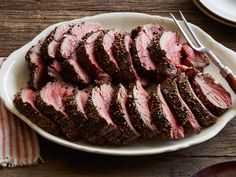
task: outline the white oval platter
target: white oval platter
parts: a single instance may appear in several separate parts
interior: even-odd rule
[[[176,150],[186,148],[193,145],[201,143],[212,138],[236,115],[236,97],[221,76],[215,66],[211,65],[207,67],[205,71],[214,75],[220,83],[222,83],[231,93],[233,100],[233,106],[223,116],[219,117],[217,122],[214,126],[204,129],[198,134],[190,136],[180,140],[159,140],[155,139],[147,142],[139,142],[121,147],[99,146],[90,144],[84,141],[70,142],[61,137],[57,137],[48,133],[40,128],[39,127],[17,111],[13,103],[13,99],[16,92],[22,87],[26,86],[29,76],[26,62],[24,57],[29,48],[37,43],[40,39],[44,37],[57,26],[63,23],[69,23],[67,22],[62,22],[48,27],[37,36],[30,42],[12,53],[3,64],[0,70],[0,97],[8,109],[22,120],[43,137],[51,141],[67,147],[83,151],[101,154],[116,155],[124,155],[128,156],[141,155],[157,154]],[[177,29],[171,19],[163,17],[137,13],[121,12],[123,13],[109,13],[73,20],[76,24],[82,21],[90,21],[99,22],[107,28],[118,28],[129,31],[139,25],[156,22],[162,25],[168,30],[177,31]],[[217,42],[202,30],[196,26],[192,25],[195,32],[202,42],[218,56],[223,59],[222,62],[229,65],[236,72],[236,53]]]

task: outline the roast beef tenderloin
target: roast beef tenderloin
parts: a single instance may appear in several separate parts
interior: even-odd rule
[[[118,64],[113,55],[112,48],[113,45],[115,40],[115,36],[119,33],[123,33],[121,31],[117,30],[108,30],[110,31],[105,30],[107,31],[102,31],[97,38],[94,44],[95,45],[94,49],[94,53],[97,63],[101,66],[103,70],[111,76],[116,81],[120,80],[122,76],[121,74],[122,74],[118,65]]]
[[[76,55],[75,54],[79,44],[84,36],[86,36],[86,34],[97,31],[97,30],[102,29],[102,27],[99,23],[93,22],[83,22],[81,23],[73,26],[70,33],[64,34],[60,49],[60,53],[61,57],[67,60],[68,59],[75,59]]]
[[[202,103],[195,94],[188,80],[188,76],[187,78],[184,74],[181,74],[177,80],[177,82],[180,94],[183,99],[189,107],[197,120],[202,127],[207,127],[212,125],[215,124],[217,119],[216,116],[212,115],[209,111]]]
[[[60,59],[60,48],[61,44],[64,34],[68,33],[74,25],[73,23],[66,23],[58,26],[51,32],[49,34],[46,38],[41,48],[42,53],[44,54],[44,59],[48,62],[46,63],[50,63],[55,59]]]
[[[202,71],[204,67],[207,67],[205,66],[209,65],[209,59],[207,55],[205,54],[200,53],[196,51],[194,51],[194,49],[189,46],[190,45],[186,43],[182,45],[182,63],[187,66],[192,67],[193,67]]]
[[[92,32],[91,34],[84,38],[84,39],[79,45],[78,52],[77,50],[78,59],[78,63],[84,68],[86,68],[86,71],[91,77],[99,80],[100,74],[100,73],[104,73],[102,74],[105,75],[105,73],[102,69],[97,62],[95,58],[94,52],[94,48],[95,48],[94,44],[97,38],[102,31],[98,31],[96,32]]]
[[[70,84],[75,84],[78,88],[82,89],[86,87],[91,81],[91,78],[85,72],[78,63],[77,60],[69,59],[71,60],[66,60],[62,63],[61,74],[63,78],[64,81],[67,82],[72,83]]]
[[[128,96],[128,93],[125,87],[121,84],[120,84],[114,89],[114,93],[110,107],[110,114],[113,121],[120,129],[123,137],[119,138],[123,140],[122,144],[123,143],[125,144],[127,143],[137,139],[140,136],[135,129],[132,124],[128,112],[126,105]]]
[[[53,60],[52,63],[51,63],[47,66],[47,70],[48,80],[51,81],[58,81],[56,80],[60,81],[62,80],[61,67],[61,63],[56,60]]]
[[[195,117],[189,108],[180,95],[177,85],[174,78],[167,78],[161,85],[161,90],[164,97],[169,106],[170,106],[171,110],[173,110],[174,114],[178,121],[184,128],[185,133],[191,134],[195,132],[199,132],[201,128]]]
[[[148,105],[149,100],[149,96],[145,89],[142,87],[140,82],[138,80],[134,85],[133,82],[130,86],[130,90],[128,96],[127,104],[126,104],[129,114],[131,118],[131,121],[133,125],[140,135],[145,139],[149,139],[156,135],[157,133],[157,129],[153,120],[152,120],[150,111]]]
[[[47,79],[46,66],[42,55],[41,54],[40,48],[41,48],[43,41],[44,40],[40,40],[36,45],[30,48],[25,57],[25,58],[27,62],[30,73],[30,79],[28,83],[29,87],[35,89],[35,90],[39,90],[40,88],[46,84]]]
[[[109,112],[109,109],[110,105],[113,95],[113,90],[111,85],[107,84],[102,84],[104,85],[97,86],[93,88],[92,89],[89,96],[87,103],[86,102],[85,112],[88,118],[88,124],[86,132],[85,130],[85,135],[88,140],[94,143],[99,144],[115,144],[119,142],[119,138],[121,133],[118,128],[114,123]]]
[[[148,51],[148,47],[151,43],[152,39],[162,34],[164,29],[159,25],[157,24],[145,24],[147,25],[140,26],[135,29],[131,31],[131,36],[134,41],[134,42],[131,46],[131,54],[133,61],[134,66],[139,75],[148,77],[146,78],[151,78],[155,77],[156,73],[156,65],[151,59]]]
[[[169,107],[164,98],[161,92],[161,90],[160,85],[157,85],[157,87],[153,89],[150,95],[149,106],[152,118],[156,125],[160,133],[164,136],[171,139],[176,139],[183,138],[184,136],[184,131],[183,127],[179,124],[175,117],[175,116],[172,111]]]
[[[122,73],[122,79],[120,79],[122,83],[127,84],[131,82],[134,82],[139,79],[142,84],[143,85],[147,85],[148,81],[144,79],[145,78],[139,76],[134,68],[130,52],[130,46],[131,46],[133,42],[129,34],[118,34],[115,36],[115,40],[113,46],[113,54],[115,58]]]
[[[49,82],[41,89],[36,97],[35,104],[36,106],[44,116],[48,117],[52,119],[57,123],[59,124],[61,128],[64,133],[67,133],[67,131],[75,127],[75,123],[74,122],[65,112],[64,98],[65,98],[72,95],[73,93],[74,88],[71,86],[63,82]]]
[[[217,116],[219,116],[226,112],[232,104],[232,101],[230,93],[219,83],[217,83],[213,77],[210,74],[206,73],[199,73],[195,75],[195,77],[191,80],[190,80],[192,87],[194,91],[197,96],[211,113]]]
[[[31,120],[31,121],[44,130],[50,133],[55,135],[59,135],[60,133],[60,127],[55,122],[48,118],[44,116],[39,112],[35,106],[34,102],[36,98],[37,92],[34,91],[30,89],[22,89],[15,94],[14,102],[15,106],[19,112]]]

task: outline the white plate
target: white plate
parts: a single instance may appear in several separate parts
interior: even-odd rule
[[[231,26],[236,27],[236,0],[218,0],[214,1],[210,0],[193,0],[193,1],[199,9],[207,15],[215,20],[227,25]]]
[[[233,98],[233,107],[222,116],[220,117],[215,125],[205,129],[199,134],[187,137],[181,140],[165,140],[167,141],[154,140],[147,142],[138,142],[134,144],[121,147],[98,146],[89,144],[82,141],[70,142],[60,137],[57,137],[50,134],[41,129],[26,118],[17,111],[13,103],[14,94],[22,87],[25,86],[28,80],[28,69],[24,58],[26,53],[32,45],[36,44],[38,40],[45,36],[58,25],[62,23],[58,23],[47,28],[37,36],[29,43],[12,53],[3,64],[0,70],[0,92],[0,96],[9,110],[15,114],[42,136],[56,143],[72,148],[84,151],[102,154],[117,155],[139,155],[156,154],[171,151],[173,151],[191,146],[205,141],[215,136],[236,114],[236,109],[235,111],[236,103],[235,96],[226,83],[212,64],[206,68],[206,71],[212,73],[217,79],[220,82],[230,91]],[[99,22],[106,27],[113,28],[119,28],[130,31],[132,29],[140,25],[148,23],[157,22],[169,30],[178,31],[171,19],[158,16],[153,16],[145,14],[135,13],[109,13],[86,18],[74,20],[74,22],[91,21]],[[205,45],[211,49],[220,57],[227,59],[227,64],[232,67],[232,69],[236,70],[236,62],[232,59],[236,59],[236,53],[215,41],[207,34],[199,28],[193,25],[193,28],[197,35],[203,43]],[[226,61],[222,62],[226,64]]]

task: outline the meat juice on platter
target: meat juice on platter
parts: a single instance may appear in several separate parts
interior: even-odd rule
[[[84,22],[79,24],[69,23],[58,26],[44,39],[42,39],[28,51],[25,57],[30,73],[30,78],[27,88],[22,88],[15,96],[14,103],[19,112],[46,131],[57,136],[62,136],[71,141],[83,139],[91,143],[99,145],[115,145],[120,146],[140,140],[146,141],[159,139],[181,139],[187,136],[199,133],[203,129],[216,123],[217,117],[225,113],[232,104],[230,93],[208,73],[204,73],[204,69],[209,63],[208,56],[195,51],[186,43],[181,43],[177,32],[167,31],[158,24],[147,24],[139,26],[131,31],[124,31],[116,29],[105,29],[101,24],[94,22]]]

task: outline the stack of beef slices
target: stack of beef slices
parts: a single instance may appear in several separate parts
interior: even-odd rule
[[[27,117],[41,128],[50,133],[59,136],[63,136],[70,141],[85,140],[98,145],[124,145],[139,140],[154,140],[159,137],[169,139],[180,139],[186,136],[198,133],[204,128],[215,124],[218,116],[223,114],[230,108],[232,101],[229,92],[209,74],[203,73],[204,68],[209,64],[208,56],[196,52],[186,43],[180,44],[179,33],[168,31],[158,24],[148,24],[140,26],[130,32],[117,29],[105,29],[101,24],[93,22],[84,22],[79,24],[71,23],[62,24],[54,29],[46,38],[41,40],[27,52],[26,59],[30,73],[30,78],[27,88],[22,88],[15,96],[14,103],[19,112]]]

